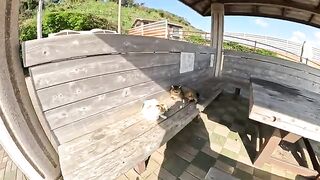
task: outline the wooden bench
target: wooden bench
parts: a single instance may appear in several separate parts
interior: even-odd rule
[[[154,151],[169,140],[183,128],[205,108],[223,90],[223,85],[220,81],[213,79],[213,73],[214,67],[209,65],[216,63],[210,61],[213,50],[209,47],[190,44],[185,42],[173,41],[148,37],[97,34],[93,35],[71,35],[31,41],[23,43],[24,55],[24,66],[29,69],[30,77],[26,78],[30,95],[38,116],[47,135],[57,150],[64,179],[83,179],[107,177],[113,180],[150,156]],[[166,114],[167,119],[161,119],[156,122],[150,122],[143,119],[140,113],[144,100],[156,98],[162,103],[169,105],[169,110]],[[198,104],[190,103],[182,104],[172,101],[168,92],[170,85],[179,84],[189,86],[197,90],[200,94],[200,100]]]

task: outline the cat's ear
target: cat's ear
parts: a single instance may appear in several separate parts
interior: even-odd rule
[[[172,84],[171,86],[172,90],[174,87]]]
[[[181,85],[179,85],[179,89],[181,89]]]

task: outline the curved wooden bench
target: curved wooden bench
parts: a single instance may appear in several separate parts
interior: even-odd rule
[[[146,37],[115,35],[97,34],[95,35],[71,35],[28,41],[23,44],[24,54],[24,64],[29,70],[31,76],[27,79],[29,92],[33,98],[33,103],[43,127],[58,151],[62,173],[65,179],[82,179],[107,177],[113,179],[132,168],[138,163],[146,159],[155,150],[170,139],[191,121],[202,110],[222,91],[222,82],[212,79],[214,67],[209,65],[216,63],[210,61],[213,50],[209,47],[196,45],[183,42]],[[200,92],[200,101],[197,108],[194,103],[186,104],[180,109],[181,104],[172,102],[168,93],[169,87],[174,84],[180,84],[192,87]],[[154,98],[171,106],[167,113],[168,119],[161,119],[157,122],[147,122],[141,116],[140,111],[144,100]]]

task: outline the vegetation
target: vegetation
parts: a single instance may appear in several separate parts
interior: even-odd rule
[[[90,30],[96,28],[116,30],[117,26],[117,16],[118,0],[110,0],[107,3],[93,0],[65,0],[61,3],[52,3],[60,0],[52,0],[51,4],[46,1],[43,22],[43,35],[45,38],[48,34],[58,32],[65,29],[76,30]],[[123,33],[126,33],[126,30],[130,29],[135,19],[138,18],[157,20],[166,19],[170,22],[183,26],[185,31],[200,31],[193,27],[188,21],[183,18],[166,11],[144,7],[143,4],[138,4],[133,0],[123,0],[122,17],[122,25]],[[24,41],[34,39],[36,38],[36,16],[37,0],[21,0],[20,19],[20,40]],[[225,49],[259,54],[267,56],[276,56],[276,53],[267,50],[250,48],[251,47],[240,45],[239,43],[231,42],[225,42],[223,45]],[[200,35],[191,35],[185,38],[186,41],[203,45],[208,45],[211,43]]]
[[[64,29],[77,30],[88,30],[88,28],[99,28],[112,30],[116,30],[117,26],[117,12],[118,4],[111,1],[106,3],[93,0],[64,0],[63,3],[49,3],[45,4],[45,8],[43,22],[43,36],[45,37],[50,33],[54,33]],[[169,22],[179,24],[184,27],[185,30],[192,31],[199,31],[183,18],[166,11],[149,8],[145,7],[140,4],[136,4],[133,0],[124,1],[124,3],[122,10],[122,29],[125,34],[126,30],[130,29],[135,19],[139,18],[155,20],[168,19]],[[32,6],[29,10],[27,5],[25,10],[21,10],[20,21],[20,40],[28,40],[36,38],[36,7]],[[27,0],[31,2],[35,0]]]

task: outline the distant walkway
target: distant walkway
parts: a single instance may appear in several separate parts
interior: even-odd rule
[[[0,144],[0,180],[25,180],[27,179],[24,175],[13,162],[9,157]]]

